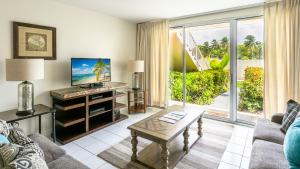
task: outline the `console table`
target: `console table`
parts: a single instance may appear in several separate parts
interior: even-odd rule
[[[36,117],[38,117],[39,121],[39,132],[41,135],[41,122],[42,124],[41,117],[42,115],[51,114],[52,116],[52,135],[54,143],[56,140],[56,131],[54,125],[55,127],[55,109],[53,109],[47,106],[40,104],[36,105],[34,107],[35,112],[32,114],[24,116],[18,116],[16,115],[17,109],[10,110],[2,112],[0,112],[0,119],[4,120],[8,123],[12,124],[16,123],[19,121]]]
[[[55,124],[57,141],[63,144],[65,144],[91,133],[108,126],[121,121],[129,117],[125,115],[120,113],[120,109],[128,107],[127,105],[122,103],[117,102],[117,98],[121,97],[126,96],[126,92],[121,91],[127,89],[128,87],[126,83],[116,82],[108,82],[102,87],[83,88],[79,87],[73,87],[50,91],[53,101],[53,107],[57,110]]]

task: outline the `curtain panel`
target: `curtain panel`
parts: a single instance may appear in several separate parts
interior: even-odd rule
[[[270,118],[273,113],[285,111],[286,103],[289,99],[295,99],[296,101],[300,101],[300,51],[300,0],[282,0],[284,1],[275,2],[266,4],[264,13],[265,19],[265,88],[264,109],[267,118]]]
[[[169,36],[169,26],[168,21],[164,20],[159,22],[149,22],[138,24],[137,31],[137,47],[136,58],[140,60],[144,60],[145,66],[145,71],[141,79],[144,88],[148,93],[148,105],[153,106],[166,107],[167,80],[168,82],[167,69],[168,44]]]

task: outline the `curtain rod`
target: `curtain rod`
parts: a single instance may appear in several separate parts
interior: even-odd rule
[[[239,10],[252,8],[265,6],[264,5],[264,2],[260,3],[258,3],[242,6],[230,8],[223,9],[217,10],[206,12],[195,14],[183,16],[171,18],[168,19],[170,22],[173,21],[181,19],[185,19],[189,18],[202,16],[207,15],[220,13],[234,11]]]
[[[185,19],[195,17],[203,16],[207,15],[220,13],[225,12],[229,12],[238,10],[247,9],[258,7],[262,7],[266,4],[270,4],[278,2],[284,0],[269,0],[265,2],[258,3],[247,5],[236,7],[229,8],[217,10],[206,12],[195,14],[188,15],[176,17],[171,18],[167,18],[155,19],[143,22],[138,23],[136,24],[140,24],[148,22],[155,22],[165,20],[167,20],[171,22],[177,20],[181,19]]]

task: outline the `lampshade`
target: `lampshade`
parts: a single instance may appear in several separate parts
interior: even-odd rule
[[[6,59],[6,80],[9,81],[24,81],[33,80],[44,79],[44,60],[42,59]]]
[[[144,61],[142,60],[131,60],[129,61],[128,62],[128,71],[133,72],[144,72]]]

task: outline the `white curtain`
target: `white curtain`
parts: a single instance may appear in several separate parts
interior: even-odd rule
[[[287,100],[294,99],[300,101],[300,51],[300,0],[285,0],[277,2],[269,3],[265,5],[265,77],[265,112],[268,119],[274,112],[284,112]]]
[[[158,22],[149,22],[138,24],[137,37],[137,59],[145,61],[145,70],[144,74],[141,79],[143,83],[144,88],[148,91],[148,105],[153,106],[165,107],[166,105],[167,79],[168,81],[167,70],[168,41],[169,39],[168,35],[169,27],[168,22],[165,20]]]

